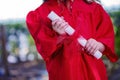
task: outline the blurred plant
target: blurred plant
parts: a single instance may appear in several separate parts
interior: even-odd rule
[[[20,55],[20,48],[21,50],[20,45],[20,39],[19,41],[20,37],[20,33],[23,33],[26,37],[28,40],[28,45],[29,43],[28,49],[29,47],[28,54],[27,56],[26,54],[26,59],[29,54],[33,54],[37,60],[38,54],[37,56],[37,52],[34,44],[34,42],[31,36],[28,31],[26,26],[25,21],[21,21],[23,22],[20,21],[18,22],[10,23],[10,22],[5,24],[7,31],[6,29],[7,33],[7,50],[10,55],[12,54],[13,55],[17,57],[20,57],[19,53]],[[24,45],[23,42],[22,44]]]
[[[117,29],[116,36],[120,36],[120,11],[115,11],[117,12],[110,12],[110,16],[113,18],[113,22],[115,26]]]
[[[120,11],[118,10],[119,11],[109,12],[109,13],[112,18],[113,24],[114,24],[115,36],[115,48],[116,52],[120,57]]]
[[[27,36],[29,43],[30,46],[29,49],[30,54],[34,54],[35,58],[38,59],[38,55],[35,45],[34,41],[31,35],[30,34]]]

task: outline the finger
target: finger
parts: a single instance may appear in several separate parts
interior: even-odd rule
[[[68,23],[65,22],[60,25],[61,26],[60,29],[64,29],[64,31],[66,27],[67,28],[68,27]]]
[[[96,52],[97,51],[99,50],[99,47],[97,47],[95,48],[93,54],[94,52],[93,56]]]
[[[52,21],[52,26],[55,26],[59,20],[58,19],[54,19],[56,20]]]
[[[64,22],[65,24],[65,20],[62,20],[56,19],[53,23],[55,27],[59,28]]]
[[[64,29],[64,26],[65,28],[68,23],[63,20],[58,22],[57,21],[57,25],[59,29]]]
[[[90,55],[91,54],[93,49],[94,43],[92,42],[91,41],[87,48],[87,53],[88,51]]]
[[[90,45],[91,41],[89,40],[88,40],[85,46],[86,51]]]
[[[68,22],[65,22],[65,27],[66,29],[69,25]]]
[[[60,29],[62,22],[61,21],[57,21],[55,27],[59,29]]]
[[[88,38],[87,44],[86,42],[85,48],[89,47],[91,44],[96,43],[96,40],[91,38],[89,40]]]
[[[91,51],[90,49],[90,54],[93,55],[94,55],[95,50],[96,50],[97,45],[95,44],[93,44]]]

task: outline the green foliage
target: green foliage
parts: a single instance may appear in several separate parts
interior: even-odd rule
[[[34,45],[34,41],[31,35],[30,34],[26,37],[28,37],[29,44],[33,46]]]
[[[26,26],[25,22],[17,22],[15,23],[10,23],[6,24],[7,30],[13,29],[14,27],[15,31],[19,30],[25,32],[26,32]],[[8,32],[9,32],[10,31],[8,31]]]
[[[114,25],[114,30],[115,34],[115,36],[118,31],[117,27],[115,26]]]
[[[120,27],[120,11],[115,11],[117,12],[110,12],[110,16],[115,20],[113,21],[115,26]]]
[[[115,38],[115,48],[116,52],[120,57],[120,11],[115,11],[117,12],[111,12],[109,13],[112,18],[113,24],[114,24]]]
[[[35,56],[37,53],[34,41],[30,34],[29,33],[25,23],[25,21],[18,21],[16,22],[9,22],[4,24],[6,31],[7,36],[7,41],[8,41],[10,46],[10,51],[9,49],[10,53],[11,53],[15,55],[17,55],[19,51],[20,47],[19,49],[19,42],[18,37],[19,39],[19,33],[21,33],[21,32],[25,34],[27,37],[29,45],[29,53],[33,53]],[[9,36],[13,35],[17,38],[15,40],[11,40],[11,42],[8,38],[9,38]]]
[[[115,48],[116,52],[119,56],[120,58],[120,37],[116,36],[115,41]]]

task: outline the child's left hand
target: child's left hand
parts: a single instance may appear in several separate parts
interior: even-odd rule
[[[86,50],[89,54],[94,55],[94,54],[98,49],[101,53],[102,52],[105,50],[105,45],[104,47],[103,43],[99,42],[92,38],[88,39],[88,40],[85,46],[85,52]]]

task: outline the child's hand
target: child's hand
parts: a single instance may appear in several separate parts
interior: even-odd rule
[[[105,46],[100,42],[99,42],[92,38],[90,38],[87,42],[85,46],[85,50],[90,54],[94,55],[94,54],[98,49],[101,53],[102,52],[105,50]]]
[[[65,30],[66,27],[67,29],[68,24],[69,23],[65,22],[66,21],[62,19],[62,20],[57,19],[52,22],[52,27],[54,31],[61,35],[66,33]],[[62,17],[61,16],[61,18],[62,18]]]

